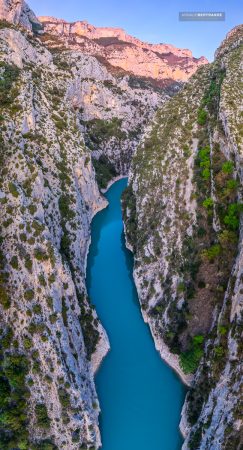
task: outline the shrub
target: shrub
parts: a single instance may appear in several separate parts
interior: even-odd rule
[[[0,62],[0,69],[4,69],[4,71],[0,79],[0,105],[5,107],[11,105],[18,94],[16,90],[12,89],[13,85],[18,79],[20,73],[20,69],[17,66],[13,65],[6,64],[5,62]]]
[[[32,447],[33,449],[34,450],[58,450],[58,449],[54,443],[51,440],[47,439],[48,440],[44,440],[36,444]]]
[[[210,169],[207,169],[207,168],[202,171],[202,176],[205,181],[208,180],[209,180],[211,174],[210,173]]]
[[[31,272],[32,270],[33,265],[30,255],[26,255],[25,260],[25,266],[28,271]]]
[[[37,425],[42,428],[48,429],[50,426],[50,419],[48,415],[47,409],[45,405],[46,404],[37,404],[35,408],[35,412],[37,421]]]
[[[25,233],[21,233],[19,237],[20,237],[21,242],[26,242],[27,241],[27,237]]]
[[[59,208],[61,216],[66,220],[72,220],[75,216],[75,212],[70,209],[70,197],[66,194],[64,194],[60,196],[59,201]]]
[[[214,349],[215,357],[218,358],[222,357],[224,355],[225,351],[223,347],[221,346],[216,346]]]
[[[223,336],[227,334],[228,330],[227,327],[226,327],[222,325],[221,324],[218,328],[219,334]]]
[[[53,272],[49,277],[48,279],[50,284],[54,283],[56,279],[56,276]]]
[[[42,224],[36,220],[34,220],[32,224],[32,226],[35,231],[34,235],[37,237],[43,232],[44,228],[45,228],[43,224]]]
[[[208,145],[199,150],[198,155],[201,161],[207,161],[209,160],[210,162],[210,146]]]
[[[231,180],[228,180],[226,184],[227,188],[227,189],[234,190],[238,187],[238,183],[237,180],[233,179],[229,179]]]
[[[14,269],[18,270],[19,266],[18,264],[18,260],[17,256],[13,256],[10,262],[10,264]]]
[[[224,222],[226,226],[227,225],[229,229],[233,230],[237,230],[239,226],[239,215],[242,209],[242,206],[236,203],[233,203],[228,206],[228,208],[227,213],[224,218]]]
[[[56,322],[58,318],[57,314],[55,313],[54,313],[50,315],[49,318],[49,319],[52,324],[56,323]]]
[[[126,225],[126,230],[128,239],[131,244],[135,247],[137,240],[137,219],[136,202],[136,198],[133,192],[132,185],[130,185],[123,191],[122,198],[122,205],[123,219]]]
[[[198,118],[197,120],[198,124],[202,126],[206,124],[207,118],[207,113],[205,109],[201,108],[200,108],[198,112]]]
[[[37,207],[35,205],[31,204],[29,207],[30,214],[33,215],[37,212]]]
[[[214,244],[209,248],[202,251],[202,257],[209,260],[210,262],[215,260],[214,259],[221,253],[221,246],[218,244]]]
[[[185,292],[186,289],[185,284],[184,282],[180,282],[177,287],[177,291],[178,293],[182,293]]]
[[[43,250],[39,248],[36,248],[34,251],[34,255],[37,260],[40,261],[44,261],[48,259],[48,255]]]
[[[4,309],[9,309],[11,305],[10,297],[9,296],[5,287],[6,286],[0,285],[0,302]]]
[[[186,159],[190,157],[191,155],[191,151],[188,145],[185,145],[183,148],[183,155]]]
[[[9,188],[9,190],[13,197],[18,198],[19,194],[19,193],[16,186],[13,182],[10,182],[8,186]]]
[[[67,391],[63,388],[59,388],[58,390],[59,398],[61,405],[65,408],[69,407],[70,405],[70,397]]]
[[[212,208],[214,203],[212,198],[210,197],[206,198],[203,202],[203,207],[207,209],[211,209]]]
[[[14,335],[13,331],[11,327],[7,327],[7,328],[4,334],[1,339],[1,345],[3,349],[9,349],[12,340]]]
[[[30,301],[34,299],[34,291],[32,289],[28,289],[30,290],[25,291],[24,296],[24,298],[28,301]]]
[[[29,364],[27,359],[24,355],[16,354],[9,354],[1,355],[0,366],[1,375],[0,378],[0,408],[1,412],[0,417],[1,428],[0,439],[0,449],[24,448],[29,449],[28,444],[25,448],[23,446],[25,442],[27,445],[28,437],[27,400],[29,395],[25,380],[29,370]]]
[[[234,169],[234,165],[233,162],[229,161],[225,162],[222,166],[222,171],[227,174],[229,174],[233,173]]]
[[[202,335],[198,335],[193,337],[192,341],[191,348],[189,351],[181,353],[179,359],[180,365],[183,370],[185,374],[194,373],[198,367],[198,365],[203,355],[203,346],[204,338]]]
[[[23,342],[24,347],[26,350],[30,350],[28,349],[32,348],[32,340],[28,337],[24,337]]]
[[[41,286],[45,287],[46,286],[46,282],[44,274],[40,274],[38,277],[39,282]]]
[[[34,306],[33,304],[33,312],[36,314],[41,314],[42,310],[40,305],[39,304],[35,304]]]
[[[234,246],[237,244],[238,238],[236,232],[229,230],[225,230],[220,233],[219,236],[219,241],[221,245],[223,248],[227,248],[230,246]]]

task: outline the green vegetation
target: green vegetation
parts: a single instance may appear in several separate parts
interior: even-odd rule
[[[207,209],[211,209],[212,208],[214,203],[212,198],[210,197],[206,198],[203,202],[203,207]]]
[[[200,361],[203,355],[203,347],[204,337],[200,335],[196,335],[192,340],[192,342],[190,350],[186,352],[183,352],[180,356],[180,364],[185,374],[194,373],[198,367]]]
[[[28,430],[27,405],[29,394],[26,384],[25,378],[29,370],[29,364],[27,359],[24,355],[18,354],[4,354],[1,350],[0,369],[0,448],[6,450],[11,450],[16,448],[26,450],[29,448],[28,441]]]
[[[66,389],[62,387],[58,389],[58,393],[60,402],[63,408],[65,409],[69,407],[70,407],[70,397]]]
[[[19,266],[18,262],[18,258],[17,256],[13,256],[10,262],[10,263],[12,267],[13,268],[17,270],[18,270]]]
[[[105,189],[110,181],[115,177],[117,176],[117,173],[114,166],[113,165],[108,159],[105,155],[101,155],[99,159],[97,159],[93,158],[92,162],[95,169],[97,182],[100,189]]]
[[[66,194],[62,194],[59,199],[59,209],[62,217],[65,217],[65,220],[69,221],[73,219],[75,217],[75,213],[70,207],[70,197]]]
[[[40,248],[36,248],[34,251],[34,255],[36,259],[40,262],[42,261],[46,261],[48,258],[48,256],[46,252]]]
[[[213,245],[207,249],[203,250],[201,254],[203,258],[205,258],[210,262],[211,262],[215,260],[215,258],[219,256],[221,252],[221,246],[219,244],[215,244]]]
[[[67,122],[62,118],[58,115],[53,113],[52,118],[57,128],[61,131],[63,131],[67,129]]]
[[[24,294],[24,298],[28,301],[30,301],[34,299],[34,291],[31,289],[27,290],[26,290]]]
[[[234,165],[232,161],[229,161],[225,162],[222,166],[222,171],[227,174],[232,174],[234,170]]]
[[[6,309],[10,308],[11,304],[10,298],[8,294],[5,286],[1,285],[0,286],[0,302],[2,306]]]
[[[132,186],[130,184],[124,191],[122,195],[122,203],[123,219],[126,225],[126,233],[128,240],[134,248],[135,250],[137,239],[137,226],[136,203],[136,198],[133,192]]]
[[[99,332],[97,331],[97,327],[98,323],[97,320],[95,320],[93,316],[92,309],[88,307],[84,306],[83,297],[82,295],[78,293],[79,307],[80,305],[81,313],[79,317],[79,318],[83,332],[85,345],[87,352],[87,356],[89,360],[96,349],[96,348],[99,341]]]
[[[0,247],[0,303],[3,307],[5,309],[9,309],[11,305],[11,302],[9,294],[7,288],[7,283],[9,275],[5,268],[6,264],[6,259]],[[0,244],[2,244],[2,241],[0,237]]]
[[[202,122],[205,122],[199,124],[204,126],[209,118],[214,124],[217,116],[218,111],[221,92],[221,86],[225,76],[225,70],[216,64],[213,68],[213,72],[211,75],[211,80],[209,88],[206,92],[202,101],[200,110],[203,111],[206,106],[208,113],[206,116],[205,121],[202,113]]]
[[[16,68],[18,67],[14,65],[9,65],[4,62],[0,62],[0,71],[3,70],[3,72],[0,76],[0,105],[5,108],[13,104],[14,101],[18,94],[18,91],[13,87],[17,80],[18,80],[20,73],[20,69]]]
[[[9,188],[9,190],[13,197],[18,198],[19,194],[19,193],[16,186],[13,182],[10,182],[8,186]]]
[[[202,126],[206,124],[207,118],[207,111],[205,109],[201,108],[200,108],[198,112],[198,124]]]
[[[38,427],[49,429],[50,425],[50,420],[48,414],[47,409],[45,404],[37,404],[35,407],[35,411],[37,422]]]
[[[46,439],[36,444],[32,444],[32,445],[31,449],[36,450],[58,450],[57,446],[49,439]]]
[[[87,141],[86,142],[91,149],[95,148],[105,142],[114,137],[120,141],[126,139],[126,134],[121,128],[122,120],[117,118],[118,117],[113,117],[112,120],[108,121],[100,119],[93,119],[89,121],[83,123],[86,128]]]
[[[224,218],[224,223],[229,229],[234,230],[238,230],[239,224],[239,217],[240,213],[242,210],[242,205],[240,205],[236,203],[233,203],[228,206],[227,213]]]

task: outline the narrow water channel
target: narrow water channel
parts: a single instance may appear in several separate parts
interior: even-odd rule
[[[87,284],[89,295],[108,334],[111,346],[111,350],[103,362],[96,376],[96,385],[102,411],[100,419],[101,432],[103,445],[101,450],[179,450],[183,442],[178,429],[181,410],[185,394],[185,389],[176,375],[161,359],[155,348],[148,326],[144,323],[139,306],[138,299],[132,275],[133,259],[132,255],[125,247],[120,199],[121,195],[127,184],[127,180],[123,179],[112,185],[106,195],[110,206],[96,215],[92,223],[92,239],[88,258],[87,273]]]

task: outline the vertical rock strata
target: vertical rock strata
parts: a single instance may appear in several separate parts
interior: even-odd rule
[[[113,177],[127,174],[132,161],[129,186],[123,196],[123,205],[127,244],[135,254],[134,274],[144,318],[148,322],[161,355],[191,387],[183,409],[181,428],[185,436],[184,449],[240,449],[242,445],[242,407],[240,403],[242,343],[242,231],[241,223],[242,201],[242,26],[231,31],[216,53],[215,63],[204,66],[206,60],[194,61],[190,52],[162,44],[151,47],[125,34],[122,30],[98,29],[82,22],[72,25],[80,35],[74,39],[71,25],[61,21],[41,19],[49,33],[43,33],[42,25],[24,1],[0,0],[0,329],[0,447],[6,449],[49,450],[53,449],[78,450],[96,449],[101,446],[98,424],[99,405],[93,379],[94,372],[109,349],[108,339],[87,296],[85,284],[86,260],[90,237],[90,224],[94,214],[107,205],[98,188],[104,189]],[[163,90],[150,80],[115,69],[123,52],[120,47],[124,42],[136,52],[168,52],[161,58],[172,65],[160,76],[169,75],[170,87]],[[178,94],[169,99],[181,86],[171,81],[185,80],[201,64],[203,65]],[[96,50],[112,45],[111,60],[97,57]],[[185,58],[179,73],[174,73],[171,51],[176,58]],[[137,147],[145,130],[142,143]]]
[[[186,438],[183,449],[233,449],[241,449],[243,444],[242,405],[241,401],[242,383],[242,219],[242,55],[243,28],[239,25],[229,34],[217,52],[214,63],[199,69],[180,92],[160,109],[135,154],[131,168],[129,186],[123,197],[123,204],[127,241],[135,255],[134,275],[145,320],[149,323],[157,346],[162,356],[182,377],[191,386],[183,410],[181,429]]]
[[[98,190],[97,179],[102,188],[115,176],[126,173],[144,125],[152,116],[156,108],[168,98],[167,94],[150,86],[130,85],[127,76],[117,79],[95,58],[79,51],[47,49],[44,35],[39,33],[38,21],[24,2],[2,1],[0,5],[0,165],[0,310],[1,324],[0,347],[0,403],[1,413],[0,448],[79,450],[98,448],[101,444],[98,423],[99,406],[93,379],[94,373],[109,349],[108,339],[87,296],[85,284],[86,260],[90,236],[90,223],[94,214],[108,204]]]
[[[9,28],[0,30],[0,45],[3,56],[0,66],[1,125],[0,144],[1,171],[0,202],[1,287],[0,291],[1,321],[1,381],[5,387],[9,404],[4,404],[2,422],[11,433],[1,431],[1,445],[4,441],[7,448],[50,448],[79,449],[77,442],[96,447],[100,442],[98,423],[99,406],[93,380],[93,371],[90,359],[98,343],[108,351],[109,345],[105,333],[88,301],[85,286],[85,261],[90,233],[90,223],[93,215],[107,204],[98,191],[89,151],[85,147],[78,123],[67,94],[73,82],[73,75],[56,66],[50,53],[33,40],[31,36]],[[10,404],[17,395],[17,412]]]
[[[127,77],[115,78],[96,58],[71,49],[56,50],[50,47],[36,25],[38,21],[24,2],[2,2],[0,4],[0,53],[0,167],[1,173],[0,196],[0,245],[1,265],[0,269],[1,347],[1,373],[0,382],[2,387],[0,440],[2,448],[64,449],[97,448],[101,445],[98,424],[99,405],[93,379],[94,372],[109,349],[108,339],[87,296],[85,284],[86,259],[90,237],[90,223],[94,214],[107,204],[100,194],[97,183],[104,188],[111,178],[127,173],[131,158],[140,138],[142,127],[152,116],[154,112],[169,96],[162,91],[136,83],[133,87]]]

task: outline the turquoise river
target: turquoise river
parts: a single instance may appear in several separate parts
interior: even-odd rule
[[[102,412],[100,418],[101,435],[103,444],[102,450],[180,450],[182,443],[179,428],[180,413],[185,395],[185,389],[177,376],[161,359],[155,348],[148,326],[144,323],[139,306],[138,298],[132,275],[133,265],[133,258],[131,253],[126,249],[125,244],[120,201],[121,195],[127,184],[127,179],[122,179],[112,185],[106,195],[110,205],[94,217],[92,224],[92,235],[87,267],[87,285],[89,295],[108,334],[111,346],[111,350],[103,362],[96,376],[96,385]]]

